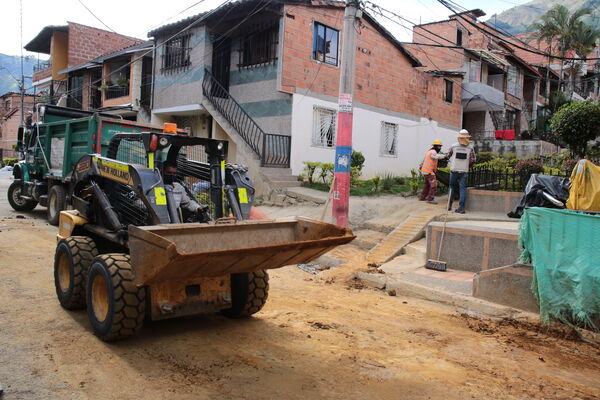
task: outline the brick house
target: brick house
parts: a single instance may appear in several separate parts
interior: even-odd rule
[[[17,152],[12,148],[17,142],[18,129],[21,121],[21,98],[20,93],[10,92],[0,95],[0,160],[4,158],[12,158],[17,157]],[[26,93],[23,100],[24,119],[26,120],[31,117],[32,113],[35,96]]]
[[[123,118],[140,122],[149,122],[150,95],[151,91],[153,41],[148,41],[137,44],[131,45],[117,51],[113,51],[77,65],[58,71],[67,76],[67,106],[84,110],[99,110],[106,114],[113,114]]]
[[[141,40],[68,21],[67,25],[53,26],[46,26],[28,43],[23,47],[29,51],[50,55],[49,61],[34,66],[33,85],[37,93],[42,93],[46,95],[45,99],[56,105],[67,87],[67,76],[61,72],[65,69],[88,61],[102,54],[140,43]]]
[[[149,33],[156,45],[152,113],[153,122],[176,122],[182,127],[189,127],[195,135],[230,139],[230,160],[247,164],[254,180],[264,185],[262,192],[294,184],[292,175],[302,173],[304,161],[333,162],[335,142],[344,3],[337,1],[282,1],[245,0],[223,6],[215,10],[161,27]],[[365,11],[360,19],[357,36],[353,147],[366,155],[364,178],[384,172],[406,175],[418,165],[432,140],[439,138],[447,143],[453,141],[461,124],[462,110],[460,106],[462,73],[426,67]],[[181,32],[192,23],[192,28]]]
[[[501,135],[500,131],[514,131],[516,138],[529,138],[535,130],[538,111],[547,101],[540,93],[542,73],[537,67],[529,63],[516,48],[495,37],[505,35],[486,23],[480,22],[476,19],[486,14],[481,10],[477,9],[450,16],[447,20],[418,25],[413,28],[413,52],[418,55],[423,54],[422,59],[427,66],[465,72],[461,99],[463,111],[462,126],[467,129],[478,139],[491,140]],[[453,48],[436,47],[441,44]]]

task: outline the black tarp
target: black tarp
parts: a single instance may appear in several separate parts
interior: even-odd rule
[[[570,183],[569,178],[556,176],[536,174],[532,174],[526,186],[524,193],[517,207],[506,215],[512,218],[521,218],[523,211],[526,207],[538,207],[555,208],[560,209],[565,208],[566,202],[569,196]]]

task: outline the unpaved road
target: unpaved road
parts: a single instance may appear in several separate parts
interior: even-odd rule
[[[493,322],[464,315],[454,309],[423,301],[352,287],[342,280],[310,275],[293,267],[271,272],[271,296],[264,310],[251,319],[233,321],[216,315],[146,324],[139,336],[111,345],[96,339],[90,331],[85,312],[67,312],[60,307],[55,297],[52,274],[52,260],[55,243],[55,228],[46,225],[42,211],[26,214],[23,220],[7,206],[5,194],[7,180],[0,181],[0,381],[4,387],[4,399],[414,399],[600,399],[600,350],[589,345],[563,338],[545,329],[508,322]]]

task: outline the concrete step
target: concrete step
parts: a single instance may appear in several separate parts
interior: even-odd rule
[[[297,176],[291,175],[265,175],[272,181],[281,181],[298,182],[300,183],[297,178]]]
[[[269,176],[292,175],[292,171],[291,168],[270,167],[261,167],[261,172],[266,175]]]
[[[404,247],[404,254],[409,255],[415,257],[419,257],[425,260],[427,253],[427,240],[424,238],[417,241],[411,243]]]
[[[378,231],[366,229],[362,229],[360,230],[355,230],[354,233],[357,237],[352,243],[356,246],[360,248],[365,250],[369,250],[375,246],[383,240],[387,235],[384,233]]]
[[[408,255],[401,255],[394,258],[390,261],[384,264],[379,268],[388,274],[402,274],[409,273],[415,271],[424,266],[425,260],[420,257],[416,257]]]
[[[280,188],[284,188],[297,187],[301,186],[301,182],[295,181],[280,181],[272,180],[271,182],[276,186]]]

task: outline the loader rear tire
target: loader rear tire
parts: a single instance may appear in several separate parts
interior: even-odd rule
[[[65,309],[72,310],[85,308],[86,300],[85,293],[86,275],[92,261],[98,253],[95,242],[92,238],[84,236],[71,236],[60,241],[57,246],[55,254],[54,269],[54,274],[56,291],[59,302]]]
[[[15,180],[9,187],[7,193],[8,200],[10,205],[16,211],[24,212],[31,211],[37,206],[38,202],[34,200],[25,199],[21,197],[21,180]]]
[[[145,288],[139,288],[133,283],[134,275],[131,267],[129,255],[120,253],[98,255],[92,262],[87,278],[86,292],[88,316],[95,335],[104,341],[112,341],[129,337],[135,335],[141,328],[145,319],[146,293]]]
[[[65,188],[58,184],[51,187],[49,191],[48,197],[47,212],[47,218],[48,222],[52,225],[58,225],[60,216],[60,212],[66,209],[66,196],[67,196]]]
[[[267,272],[263,270],[259,270],[251,273],[231,274],[231,287],[232,307],[221,312],[226,316],[232,318],[239,318],[251,316],[261,310],[265,304],[268,297],[269,283],[269,277]]]

